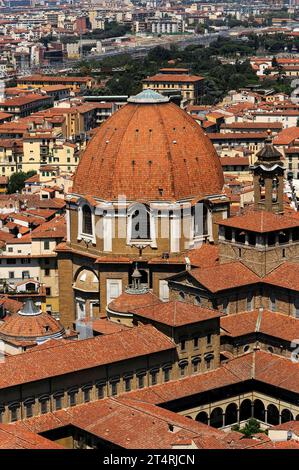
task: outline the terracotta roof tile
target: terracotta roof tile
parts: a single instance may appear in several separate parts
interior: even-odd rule
[[[252,284],[259,282],[259,277],[240,262],[231,262],[210,267],[203,268],[195,268],[188,272],[193,278],[212,292],[216,292]]]
[[[239,216],[231,217],[216,223],[220,224],[218,225],[224,226],[252,231],[253,232],[264,233],[297,227],[299,226],[299,222],[289,216],[276,214],[266,211],[254,211],[250,210],[243,215]]]
[[[284,262],[265,277],[263,278],[263,282],[268,284],[286,288],[292,290],[299,291],[299,264],[290,262]]]
[[[120,296],[113,300],[109,304],[109,310],[122,313],[132,313],[133,310],[139,307],[149,306],[158,304],[158,305],[162,303],[160,299],[154,294],[150,291],[144,293],[135,293],[123,292]]]
[[[174,327],[206,321],[214,318],[218,318],[222,315],[219,311],[201,307],[190,303],[177,301],[172,301],[164,303],[136,308],[133,311],[134,314],[147,319]]]
[[[256,311],[244,312],[237,314],[232,314],[221,317],[221,328],[225,331],[223,333],[232,337],[237,337],[257,332],[284,340],[292,342],[295,338],[299,338],[299,322],[296,318],[275,312],[275,313],[265,310],[261,311],[255,310]]]
[[[74,181],[73,192],[82,195],[86,194],[109,200],[118,199],[119,195],[125,195],[128,200],[138,200],[142,201],[155,200],[178,200],[189,196],[199,197],[204,195],[221,193],[223,184],[223,176],[219,159],[211,142],[191,116],[186,113],[173,103],[167,102],[156,104],[146,104],[128,103],[110,117],[106,122],[102,124],[95,136],[91,140],[79,162]],[[93,174],[92,178],[86,177]]]
[[[104,335],[80,341],[70,341],[66,343],[59,344],[55,347],[42,350],[37,350],[33,351],[29,354],[24,354],[8,357],[6,361],[0,364],[0,388],[4,388],[15,385],[29,382],[81,370],[87,369],[128,359],[143,356],[157,352],[174,349],[175,345],[170,339],[150,325],[147,325],[121,331],[112,335]],[[35,364],[39,365],[38,369]]]

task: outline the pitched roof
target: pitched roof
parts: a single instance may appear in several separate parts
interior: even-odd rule
[[[150,448],[168,449],[178,441],[189,441],[196,438],[200,440],[199,447],[208,447],[211,437],[216,446],[222,447],[227,435],[222,431],[199,422],[189,419],[174,412],[160,408],[154,405],[124,397],[120,398],[108,398],[80,405],[70,408],[27,419],[10,425],[17,430],[29,430],[36,433],[40,433],[59,428],[70,424],[91,434],[123,448],[135,449]]]
[[[142,389],[129,392],[126,397],[160,405],[165,403],[230,385],[254,379],[277,387],[299,393],[299,371],[298,364],[293,362],[288,358],[262,351],[255,351],[235,358],[224,363],[217,369],[201,374],[191,376]]]
[[[150,325],[147,325],[121,331],[112,335],[104,335],[89,339],[78,341],[71,341],[62,343],[58,343],[56,347],[39,350],[8,357],[6,361],[0,364],[0,388],[4,388],[23,383],[31,382],[95,367],[147,355],[166,350],[174,349],[175,345],[169,338]],[[38,369],[35,364],[39,364]]]
[[[197,281],[213,293],[224,290],[243,286],[256,283],[260,280],[258,276],[240,262],[237,261],[204,268],[195,268],[187,272],[189,274]],[[175,277],[173,275],[171,279]]]
[[[294,141],[294,140],[299,138],[299,128],[297,127],[290,127],[285,129],[284,129],[274,138],[273,143],[276,145],[288,145]]]
[[[221,157],[220,160],[221,165],[224,166],[235,166],[233,165],[241,166],[245,166],[249,167],[249,158],[247,157]]]
[[[278,122],[267,123],[265,122],[231,122],[233,123],[229,123],[221,124],[220,128],[223,129],[264,129],[268,130],[269,129],[273,129],[277,130],[278,129],[282,129],[282,123]]]
[[[299,291],[299,264],[286,261],[279,266],[270,273],[265,277],[263,278],[263,282],[280,287],[293,290],[295,291]]]
[[[146,83],[155,82],[177,82],[181,83],[196,82],[204,80],[205,79],[201,76],[183,74],[177,73],[179,74],[167,73],[159,73],[157,74],[149,77],[143,80],[143,82],[148,82]]]
[[[174,327],[206,321],[214,318],[218,318],[222,315],[219,311],[206,308],[190,303],[177,301],[171,301],[169,302],[134,309],[133,313],[145,318]]]
[[[34,230],[31,234],[32,239],[49,238],[64,238],[66,235],[66,222],[64,216],[55,217],[51,220],[42,224]]]
[[[63,449],[63,447],[57,443],[56,443],[36,434],[25,428],[20,427],[16,428],[13,424],[0,424],[0,449],[5,449]]]
[[[266,211],[255,211],[251,210],[240,216],[231,217],[217,222],[219,225],[224,226],[252,231],[253,232],[264,233],[286,229],[291,228],[299,227],[299,222],[292,218],[285,215],[281,215]]]
[[[220,323],[225,335],[228,335],[232,337],[237,337],[254,333],[260,333],[292,342],[295,338],[299,338],[299,322],[296,318],[280,313],[263,310],[262,311],[254,310],[255,311],[242,312],[242,313],[226,315],[221,317]]]

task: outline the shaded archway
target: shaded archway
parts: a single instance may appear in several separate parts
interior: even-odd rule
[[[287,409],[283,409],[281,413],[281,423],[284,423],[290,421],[294,419],[293,416],[294,415],[290,412],[291,411]]]
[[[205,423],[203,424],[208,424],[208,414],[205,412],[202,412],[198,413],[198,414],[195,419],[200,422]]]
[[[253,404],[254,406],[253,416],[257,419],[264,422],[265,420],[265,407],[262,401],[258,399],[256,399]]]
[[[240,421],[243,421],[248,419],[251,418],[252,412],[251,404],[251,400],[247,399],[246,399],[241,403],[240,408],[240,415],[239,417]]]
[[[299,421],[299,413],[296,417],[296,420]]]
[[[277,407],[275,405],[271,404],[267,406],[267,423],[270,424],[275,425],[279,424],[279,411]]]
[[[217,428],[219,428],[223,426],[223,412],[222,408],[218,407],[211,412],[210,417],[210,426]]]
[[[237,423],[238,419],[238,414],[237,405],[234,403],[232,403],[228,405],[225,412],[225,426]]]

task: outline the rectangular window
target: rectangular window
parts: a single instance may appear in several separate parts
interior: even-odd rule
[[[46,296],[51,296],[51,288],[50,287],[46,287]]]
[[[207,334],[207,343],[208,345],[211,344],[212,336],[211,334]]]
[[[138,383],[138,387],[139,389],[144,388],[144,377],[146,376],[142,375],[140,375],[137,377]]]
[[[9,247],[8,250],[9,253],[12,253],[13,251],[13,247]]]
[[[56,398],[55,396],[55,408],[56,410],[60,410],[62,407],[62,398],[61,396],[57,396]]]
[[[51,269],[47,268],[45,270],[45,276],[50,276],[50,270]]]
[[[116,396],[117,394],[117,382],[112,382],[111,385],[111,394],[112,396]]]
[[[29,258],[23,258],[25,259],[21,259],[21,264],[30,264],[31,263],[31,259]]]
[[[19,408],[15,407],[11,409],[11,422],[17,421],[18,417],[18,409]]]
[[[33,416],[33,407],[32,403],[28,403],[27,405],[26,403],[26,417],[29,418]]]
[[[194,349],[198,349],[199,345],[199,339],[200,338],[196,337],[193,339],[193,343]]]
[[[90,400],[90,389],[85,389],[83,392],[83,398],[85,403],[89,402]]]
[[[271,293],[270,296],[270,309],[272,312],[276,312],[276,298],[274,293]]]
[[[76,404],[76,392],[73,392],[69,393],[69,406],[75,406]]]
[[[181,364],[180,367],[180,376],[183,377],[185,376],[187,367],[187,364],[183,363],[185,364]]]
[[[164,369],[164,382],[168,382],[170,379],[170,369],[168,368],[166,369]]]
[[[125,391],[127,392],[131,391],[131,379],[132,378],[128,377],[126,378],[125,379]]]
[[[154,370],[155,371],[151,371],[150,376],[151,374],[151,385],[156,385],[157,383],[157,381],[158,371]]]
[[[22,271],[22,279],[28,279],[30,278],[30,274],[29,271]]]
[[[14,272],[9,271],[9,279],[14,279]]]
[[[45,240],[44,243],[44,250],[49,250],[50,248],[50,244],[49,240]]]
[[[11,264],[9,265],[13,264],[16,264],[16,259],[14,258],[8,258],[7,260],[7,264]]]
[[[97,387],[97,398],[100,399],[104,398],[104,384],[98,384]]]
[[[40,405],[41,413],[44,414],[48,412],[48,402],[47,400],[43,400]]]
[[[185,351],[186,349],[186,342],[185,340],[181,340],[180,345],[180,347],[181,351]]]

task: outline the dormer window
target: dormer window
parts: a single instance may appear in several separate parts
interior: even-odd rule
[[[93,231],[92,230],[92,215],[90,207],[88,205],[84,205],[82,209],[82,231],[83,233],[88,235],[92,235]]]

